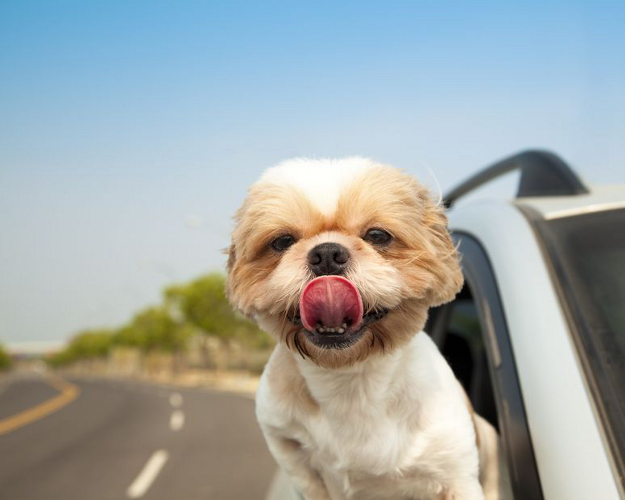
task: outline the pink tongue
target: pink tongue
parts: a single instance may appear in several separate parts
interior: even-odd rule
[[[319,326],[330,327],[340,327],[343,323],[347,323],[349,332],[357,331],[360,327],[363,319],[363,309],[362,300],[356,287],[348,280],[341,276],[320,276],[308,283],[300,298],[300,314],[303,326],[309,331],[313,331]]]

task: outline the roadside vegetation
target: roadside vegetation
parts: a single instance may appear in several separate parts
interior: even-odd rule
[[[184,354],[191,350],[198,352],[196,364],[205,367],[215,367],[223,356],[215,354],[215,350],[222,354],[231,350],[251,352],[258,351],[267,352],[273,345],[272,339],[255,325],[231,309],[225,295],[225,277],[219,273],[212,273],[186,284],[171,286],[164,290],[162,303],[138,312],[127,324],[111,329],[92,329],[80,332],[71,339],[66,348],[49,357],[48,362],[54,367],[67,366],[78,361],[103,359],[109,357],[117,351],[132,350],[143,356],[159,353],[172,355],[172,359],[183,360],[190,359]]]
[[[12,359],[11,357],[2,345],[0,345],[0,371],[4,371],[10,369],[12,365]]]

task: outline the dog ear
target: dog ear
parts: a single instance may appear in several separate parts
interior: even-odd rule
[[[437,306],[451,301],[461,289],[463,284],[463,277],[461,269],[459,255],[448,230],[447,218],[441,207],[429,198],[427,205],[426,223],[429,229],[430,240],[434,253],[428,263],[429,270],[433,277],[428,296],[429,306]]]

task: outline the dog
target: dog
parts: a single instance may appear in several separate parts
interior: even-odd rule
[[[305,500],[381,499],[388,500],[484,500],[479,461],[490,453],[478,451],[478,428],[485,428],[491,443],[495,430],[474,414],[463,389],[430,337],[423,330],[429,308],[451,301],[464,284],[458,254],[448,232],[446,215],[427,189],[404,171],[357,156],[338,160],[291,159],[267,170],[251,188],[236,216],[228,258],[227,295],[233,306],[279,340],[263,373],[256,397],[256,415],[271,452]]]

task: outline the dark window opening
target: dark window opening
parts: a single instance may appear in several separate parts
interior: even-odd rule
[[[480,324],[476,305],[468,287],[466,285],[452,303],[443,306],[446,310],[443,315],[442,307],[432,312],[432,321],[428,326],[433,327],[433,322],[437,321],[437,331],[433,336],[436,343],[462,385],[470,399],[475,411],[492,424],[495,428],[499,430],[496,407],[482,331]],[[431,334],[430,329],[426,326],[426,331]]]

